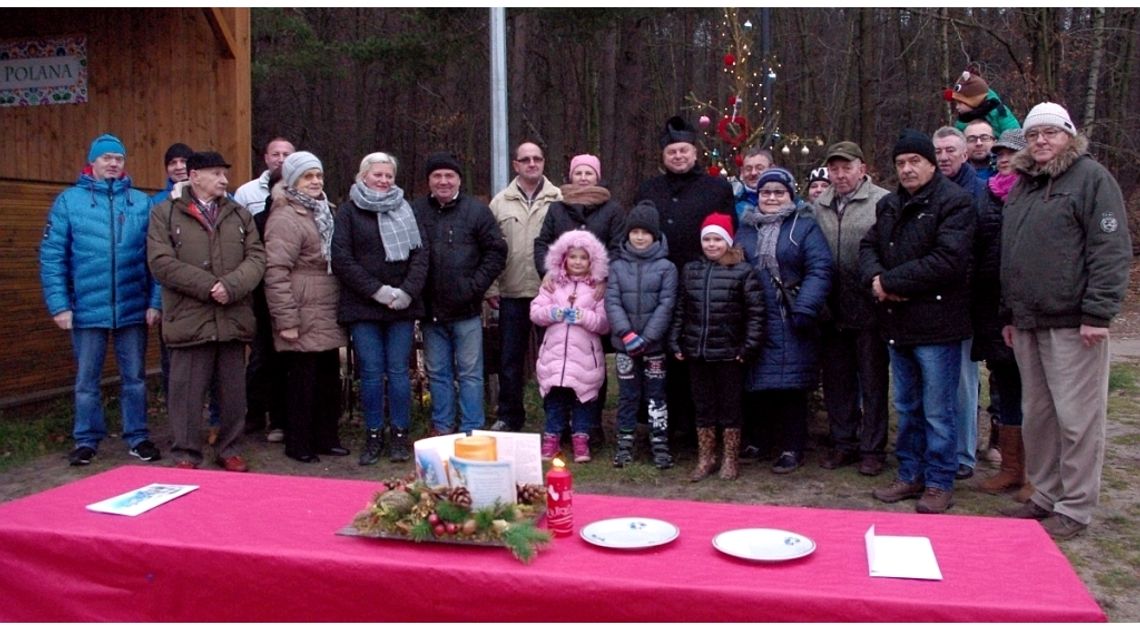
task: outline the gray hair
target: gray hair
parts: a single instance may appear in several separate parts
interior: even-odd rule
[[[747,150],[744,156],[745,159],[757,156],[764,156],[768,161],[770,165],[775,166],[775,161],[774,156],[771,150],[757,146],[753,146]]]
[[[947,126],[943,126],[935,131],[933,135],[933,139],[940,139],[950,137],[957,137],[964,145],[967,141],[965,135],[963,132],[953,127]]]
[[[373,165],[380,164],[391,164],[393,168],[393,175],[398,169],[398,164],[396,158],[384,152],[375,152],[367,155],[362,159],[355,181],[360,182]]]

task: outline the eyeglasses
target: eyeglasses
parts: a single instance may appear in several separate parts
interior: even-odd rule
[[[1048,127],[1040,130],[1035,129],[1025,133],[1024,136],[1027,141],[1031,143],[1036,141],[1039,137],[1043,137],[1048,140],[1054,140],[1059,134],[1063,132],[1062,129],[1055,127]]]
[[[766,197],[777,198],[788,195],[788,190],[780,188],[782,189],[762,189],[758,191],[758,196],[762,197]]]
[[[544,162],[544,157],[540,156],[527,156],[529,157],[519,158],[515,159],[516,162],[524,164],[540,164]]]
[[[966,136],[967,143],[990,142],[997,140],[993,135],[985,134],[980,135],[972,135]]]

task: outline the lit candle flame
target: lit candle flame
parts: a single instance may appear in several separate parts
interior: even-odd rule
[[[559,458],[554,458],[552,461],[552,466],[555,468],[562,469],[566,466],[564,462]]]

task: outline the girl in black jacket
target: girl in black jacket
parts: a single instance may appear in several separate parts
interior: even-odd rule
[[[716,427],[724,427],[724,452],[720,478],[728,480],[736,480],[742,421],[741,406],[744,365],[758,354],[761,346],[764,322],[763,291],[750,264],[746,263],[740,249],[732,248],[734,231],[731,216],[711,213],[703,222],[701,232],[702,259],[689,262],[682,271],[670,341],[675,358],[689,363],[691,390],[696,409],[699,457],[698,465],[690,476],[691,481],[701,481],[716,468]]]

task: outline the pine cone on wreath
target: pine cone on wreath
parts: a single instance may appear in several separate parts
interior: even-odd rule
[[[517,497],[519,502],[524,504],[535,505],[542,503],[545,498],[545,487],[540,484],[519,484],[517,488]]]
[[[470,508],[472,504],[472,498],[470,492],[466,487],[460,486],[451,489],[448,496],[448,501],[460,506],[467,508]]]

